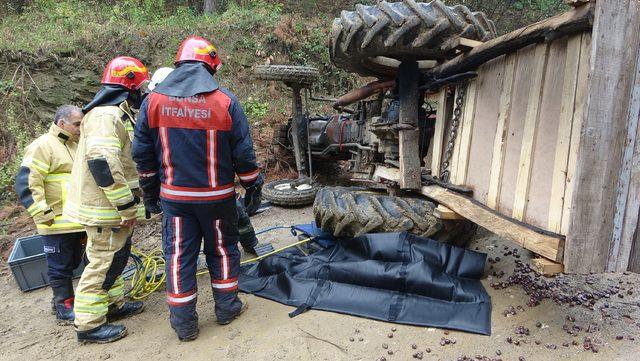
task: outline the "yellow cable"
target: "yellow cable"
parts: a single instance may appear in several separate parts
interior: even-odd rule
[[[164,284],[166,280],[164,255],[161,248],[156,248],[148,254],[142,252],[132,247],[131,253],[137,257],[142,261],[142,266],[136,264],[136,270],[131,280],[131,288],[127,295],[135,300],[140,300],[145,298],[160,288]],[[315,237],[311,237],[280,248],[261,256],[246,260],[239,263],[242,265],[255,262],[285,250],[311,241]],[[208,270],[204,270],[197,273],[198,276],[208,274]],[[158,270],[162,270],[162,274],[158,276]]]

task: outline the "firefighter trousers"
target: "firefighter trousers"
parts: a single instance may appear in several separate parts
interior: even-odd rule
[[[231,199],[213,204],[199,204],[179,203],[162,201],[163,217],[163,250],[165,255],[167,280],[167,300],[170,312],[170,321],[173,328],[180,333],[190,333],[197,327],[198,316],[196,311],[197,291],[196,277],[198,257],[203,247],[216,305],[216,314],[220,310],[224,313],[226,306],[230,307],[237,293],[240,264],[240,253],[237,245],[238,239],[238,218],[235,201]]]
[[[47,264],[47,273],[56,301],[66,300],[74,297],[72,282],[73,272],[81,263],[85,250],[82,240],[86,237],[86,232],[73,232],[73,233],[42,235],[44,246],[44,252]]]
[[[75,326],[78,331],[89,331],[106,323],[106,317],[110,307],[120,308],[124,303],[124,282],[121,274],[127,263],[131,249],[131,238],[134,228],[126,227],[92,227],[86,226],[87,238],[86,253],[89,263],[85,268],[77,287],[74,307],[75,317]]]

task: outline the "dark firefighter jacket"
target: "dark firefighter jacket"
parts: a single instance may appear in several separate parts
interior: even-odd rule
[[[202,64],[187,63],[180,66],[167,77],[144,101],[136,123],[133,153],[143,189],[146,191],[145,183],[160,183],[160,198],[166,201],[182,203],[211,203],[229,199],[235,196],[234,180],[237,174],[243,187],[249,187],[255,182],[259,174],[248,122],[242,108],[237,100],[228,90],[220,88]]]

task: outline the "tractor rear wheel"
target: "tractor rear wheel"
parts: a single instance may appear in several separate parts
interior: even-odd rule
[[[483,41],[490,40],[496,36],[496,26],[483,12],[471,12],[465,5],[447,6],[440,0],[428,2],[418,2],[414,0],[405,0],[396,2],[379,1],[376,5],[368,6],[360,4],[356,5],[355,11],[344,11],[333,22],[330,53],[332,61],[339,67],[347,71],[358,73],[364,76],[374,76],[382,78],[391,78],[395,76],[399,64],[403,59],[428,60],[442,61],[457,56],[455,49],[460,37]]]
[[[408,232],[458,246],[466,246],[475,232],[476,226],[467,220],[457,221],[445,221],[435,217],[433,213],[436,206],[432,202],[419,198],[412,198],[394,197],[370,192],[366,192],[340,187],[326,187],[318,191],[313,208],[316,225],[323,230],[331,233],[337,237],[353,238],[367,233]]]

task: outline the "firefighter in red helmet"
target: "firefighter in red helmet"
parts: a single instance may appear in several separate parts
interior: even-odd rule
[[[234,183],[236,175],[246,190],[245,203],[249,205],[259,204],[262,179],[256,160],[247,119],[239,102],[231,92],[219,86],[214,77],[221,64],[220,57],[214,45],[205,39],[195,36],[186,39],[180,47],[175,62],[176,68],[144,101],[136,124],[133,155],[137,165],[147,210],[163,211],[163,245],[166,262],[167,286],[167,299],[170,311],[170,322],[181,341],[194,340],[198,334],[198,316],[196,310],[197,289],[196,274],[197,259],[204,237],[204,250],[211,279],[217,323],[228,324],[246,309],[246,303],[238,297],[238,278],[240,266],[240,253],[238,247],[238,219]]]
[[[101,81],[103,85],[92,101],[83,108],[84,117],[81,124],[79,143],[71,175],[71,182],[63,212],[65,216],[84,226],[88,237],[86,252],[89,262],[84,271],[77,287],[74,308],[76,329],[78,341],[99,343],[112,342],[126,335],[126,327],[107,323],[107,319],[112,320],[140,313],[143,309],[143,302],[124,302],[124,282],[121,274],[130,255],[131,239],[136,219],[144,215],[144,209],[140,204],[138,175],[131,154],[132,143],[127,131],[127,124],[133,122],[132,108],[139,108],[141,96],[140,88],[149,77],[147,69],[139,60],[129,57],[117,57],[108,63]]]

